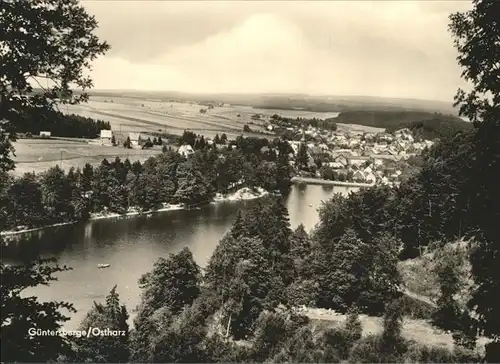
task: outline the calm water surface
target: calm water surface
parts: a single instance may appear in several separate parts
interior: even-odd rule
[[[59,280],[46,287],[37,287],[29,291],[43,300],[59,300],[73,303],[78,311],[65,326],[69,329],[75,329],[88,310],[92,307],[93,301],[102,301],[116,283],[120,297],[130,311],[136,307],[140,298],[140,291],[137,282],[141,275],[150,270],[157,259],[179,251],[186,246],[191,250],[197,263],[204,267],[221,238],[231,227],[238,209],[251,205],[252,201],[245,202],[230,202],[210,205],[200,210],[184,211],[168,211],[147,216],[100,220],[83,224],[54,228],[34,233],[17,243],[2,249],[3,261],[9,263],[19,263],[39,255],[46,257],[57,257],[60,264],[69,266],[73,270],[58,274]],[[294,186],[287,198],[287,203],[292,229],[302,223],[308,231],[314,228],[319,219],[317,208],[335,193],[347,194],[350,189],[342,187],[309,186]],[[99,263],[109,263],[111,267],[104,269],[96,268]]]

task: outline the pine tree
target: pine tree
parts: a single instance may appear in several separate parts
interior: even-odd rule
[[[93,178],[94,178],[94,170],[92,166],[88,163],[86,163],[82,171],[81,182],[81,186],[82,190],[86,192],[91,190]]]
[[[188,248],[184,248],[182,251],[176,254],[170,254],[169,259],[159,258],[155,263],[153,269],[150,273],[147,273],[140,278],[139,283],[142,293],[142,301],[140,310],[144,312],[153,312],[165,306],[171,313],[176,314],[180,312],[186,305],[191,305],[200,293],[200,269],[194,260],[192,254]]]
[[[189,168],[185,176],[179,178],[179,182],[178,188],[175,194],[178,201],[185,204],[189,206],[202,204],[208,202],[211,197],[210,194],[210,189],[208,184],[205,178],[201,173],[201,172],[193,168]]]
[[[80,330],[88,330],[98,328],[102,330],[108,329],[117,333],[116,335],[108,335],[104,336],[98,335],[94,335],[77,339],[76,360],[82,362],[103,362],[128,363],[130,355],[129,346],[129,328],[127,322],[129,316],[126,307],[120,304],[119,294],[116,291],[117,286],[115,285],[106,298],[104,304],[94,302],[94,306],[87,314],[80,326]]]
[[[124,148],[128,149],[132,149],[132,146],[131,141],[129,136],[127,136],[127,138],[124,142],[123,144]]]
[[[402,330],[403,310],[402,301],[400,299],[390,302],[387,306],[384,314],[383,325],[383,330],[380,343],[381,347],[381,352],[392,358],[386,362],[390,362],[394,361],[394,356],[398,354],[402,348],[403,339],[401,334]]]
[[[307,146],[303,143],[300,143],[300,145],[297,153],[296,160],[297,167],[300,169],[305,169],[308,165],[309,158],[307,150]]]

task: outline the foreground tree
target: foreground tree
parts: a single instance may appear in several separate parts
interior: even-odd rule
[[[60,312],[61,308],[71,312],[76,312],[72,304],[64,302],[39,302],[36,297],[26,295],[25,290],[31,287],[48,284],[56,279],[53,274],[69,270],[69,268],[56,265],[54,260],[40,260],[35,262],[21,266],[10,266],[1,264],[0,273],[1,280],[0,291],[1,315],[1,358],[2,362],[43,362],[54,361],[61,356],[71,356],[71,349],[68,340],[63,336],[45,336],[37,334],[37,330],[59,330],[69,318]]]
[[[155,310],[166,306],[172,313],[176,314],[180,312],[186,305],[190,305],[200,293],[199,281],[200,277],[200,269],[194,260],[192,253],[188,248],[184,248],[182,251],[176,254],[171,254],[168,259],[161,258],[155,263],[152,271],[143,275],[139,280],[139,284],[143,292],[143,303],[149,306],[148,310]]]
[[[97,25],[95,18],[87,13],[84,8],[75,1],[67,0],[38,0],[36,1],[3,1],[0,10],[0,22],[2,31],[0,35],[0,67],[0,170],[11,170],[15,167],[10,156],[13,150],[10,140],[14,124],[21,119],[25,111],[36,110],[38,114],[51,113],[56,102],[69,103],[77,103],[88,98],[85,91],[93,85],[91,79],[84,75],[84,71],[90,68],[91,61],[108,50],[110,46],[105,42],[101,42],[94,33]],[[74,84],[84,92],[74,95],[70,88],[70,84]],[[42,89],[34,91],[33,84]]]
[[[3,1],[0,10],[0,65],[0,158],[0,173],[15,169],[11,155],[15,152],[11,142],[14,138],[14,124],[31,111],[36,111],[37,117],[52,113],[55,102],[76,103],[88,99],[85,91],[93,85],[91,79],[84,75],[84,70],[89,69],[91,61],[108,50],[110,45],[100,41],[93,33],[97,26],[95,18],[86,13],[85,9],[73,0],[38,0],[34,1]],[[29,336],[28,328],[57,330],[68,318],[58,311],[63,308],[75,311],[71,305],[63,302],[38,302],[35,297],[21,297],[21,293],[27,288],[55,280],[53,274],[68,269],[49,265],[46,260],[19,267],[1,265],[2,361],[50,361],[67,352],[69,348],[65,338],[58,336]],[[72,83],[84,92],[74,95],[70,88]],[[33,84],[42,89],[34,91]]]
[[[110,362],[117,363],[128,362],[129,356],[129,328],[127,322],[129,316],[126,307],[120,304],[119,296],[114,286],[107,297],[104,304],[94,302],[94,306],[87,314],[80,326],[80,330],[89,330],[92,328],[98,328],[101,330],[109,330],[113,331],[113,335],[102,336],[94,335],[88,338],[84,337],[77,339],[77,360],[83,362]]]
[[[137,309],[138,313],[134,323],[135,329],[132,334],[131,341],[132,361],[148,361],[152,354],[150,352],[152,343],[159,334],[159,330],[169,326],[176,315],[180,314],[186,306],[190,306],[200,294],[200,269],[195,262],[189,249],[185,248],[180,252],[172,255],[167,259],[161,258],[155,263],[152,271],[145,274],[140,278],[139,283],[142,292],[141,303]]]
[[[459,53],[458,62],[463,69],[462,77],[472,85],[472,90],[468,93],[460,89],[455,97],[455,103],[460,106],[460,113],[470,119],[476,127],[476,157],[469,191],[474,191],[470,209],[478,228],[476,234],[478,243],[471,255],[472,273],[477,287],[469,304],[479,315],[479,327],[482,333],[493,339],[492,343],[487,346],[487,361],[500,362],[500,284],[500,270],[498,266],[500,259],[500,193],[497,174],[500,169],[500,65],[499,61],[500,47],[500,2],[493,0],[474,0],[472,10],[451,15],[449,28],[454,38],[455,46]]]

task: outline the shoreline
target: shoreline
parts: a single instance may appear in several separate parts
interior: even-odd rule
[[[297,177],[292,177],[291,182],[300,184],[301,183],[309,184],[314,185],[324,185],[333,186],[354,187],[373,187],[376,183],[370,184],[353,182],[349,182],[335,181],[316,178],[308,177],[299,177],[295,176]]]
[[[106,219],[129,217],[143,215],[147,215],[162,212],[170,211],[187,210],[187,208],[181,204],[170,204],[164,203],[162,207],[158,209],[145,211],[139,211],[131,207],[129,211],[123,214],[115,213],[91,213],[90,218],[85,221],[72,221],[41,226],[34,228],[19,230],[20,231],[9,230],[0,232],[0,236],[5,237],[9,237],[16,236],[60,226],[71,225],[81,222],[88,222]],[[257,188],[257,193],[255,193],[249,188],[243,188],[230,194],[225,195],[217,193],[213,200],[207,204],[216,204],[226,202],[247,201],[261,198],[266,196],[270,193],[261,188]],[[4,241],[5,244],[8,241]]]

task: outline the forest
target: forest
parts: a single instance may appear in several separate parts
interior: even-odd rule
[[[415,129],[420,128],[429,129],[439,135],[443,134],[442,129],[446,128],[448,129],[453,128],[453,131],[458,131],[470,129],[472,125],[455,116],[422,111],[388,111],[368,110],[356,111],[351,111],[341,112],[335,120],[337,123],[354,124],[387,129],[386,131],[391,132],[398,129],[405,128]]]
[[[323,120],[316,118],[299,118],[301,117],[294,118],[284,117],[277,114],[272,114],[271,118],[273,122],[279,125],[283,125],[283,127],[292,126],[297,126],[310,127],[308,126],[334,131],[338,128],[335,122],[336,118],[331,118]]]
[[[50,131],[52,136],[61,137],[84,138],[98,138],[101,130],[111,130],[109,122],[102,121],[73,114],[64,114],[59,111],[52,110],[46,113],[41,113],[35,109],[30,109],[21,115],[14,125],[13,131],[17,133],[30,133],[33,135],[39,135],[40,131]]]
[[[57,166],[39,175],[28,173],[18,179],[5,173],[0,173],[0,231],[19,227],[30,228],[66,222],[86,221],[92,213],[106,212],[125,213],[132,207],[145,211],[157,209],[165,203],[172,204],[181,203],[191,207],[209,203],[217,192],[226,193],[230,191],[231,186],[256,188],[261,187],[269,191],[287,190],[290,185],[291,171],[288,156],[290,148],[287,142],[277,139],[270,141],[266,139],[238,137],[224,148],[208,145],[203,137],[186,131],[179,142],[190,144],[196,149],[196,153],[187,159],[165,147],[164,152],[160,156],[151,157],[142,164],[138,161],[131,163],[127,158],[124,162],[117,158],[113,161],[104,160],[96,169],[88,163],[82,170],[71,168],[67,173]],[[265,152],[261,152],[262,146],[269,146]],[[226,141],[227,137],[223,134],[221,139]]]
[[[473,129],[473,124],[463,121],[458,121],[454,118],[447,118],[433,117],[431,118],[408,122],[404,122],[386,128],[386,132],[391,133],[399,129],[408,128],[417,140],[432,140],[452,137],[459,132]]]

